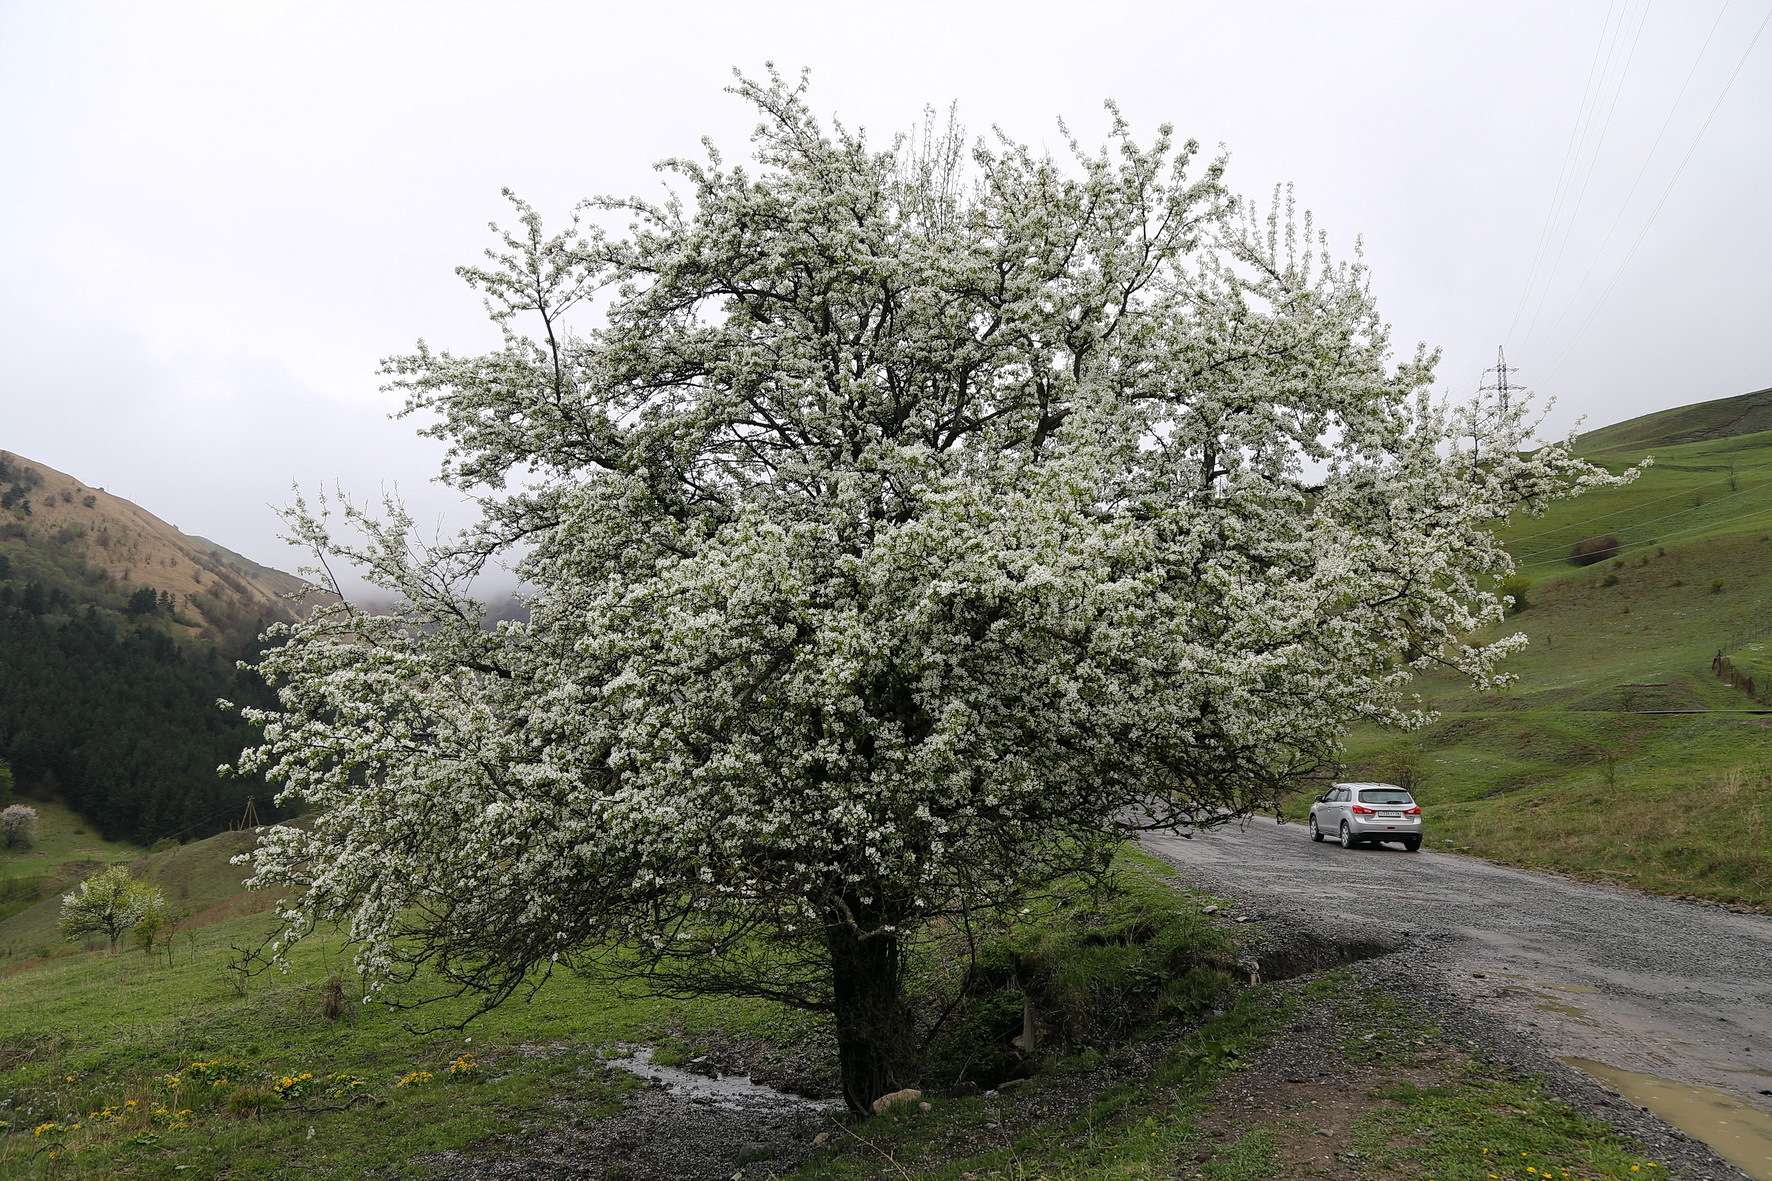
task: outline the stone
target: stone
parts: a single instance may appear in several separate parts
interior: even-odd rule
[[[812,1140],[813,1145],[818,1146],[825,1144],[831,1137],[831,1133],[827,1131],[823,1131],[818,1133]]]
[[[872,1110],[875,1114],[879,1114],[899,1105],[919,1102],[923,1098],[923,1094],[919,1089],[907,1088],[881,1096],[872,1102]]]
[[[918,1104],[919,1112],[926,1113],[933,1111],[933,1105],[929,1102],[925,1101]]]
[[[1010,1092],[1027,1084],[1030,1080],[1026,1078],[1017,1078],[1001,1082],[996,1089],[999,1092]]]

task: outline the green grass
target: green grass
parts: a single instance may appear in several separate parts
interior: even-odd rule
[[[125,842],[107,841],[61,803],[21,800],[40,814],[34,843],[28,848],[0,849],[0,920],[7,919],[107,865],[140,857],[145,850]],[[7,958],[11,947],[7,938],[0,935],[0,964]]]
[[[1398,1078],[1372,1089],[1370,1096],[1381,1101],[1356,1125],[1352,1148],[1363,1175],[1410,1175],[1448,1181],[1574,1181],[1591,1177],[1630,1181],[1654,1176],[1659,1167],[1604,1123],[1581,1114],[1545,1091],[1542,1078],[1518,1073],[1479,1054],[1444,1053],[1448,1043],[1444,1033],[1417,1010],[1386,993],[1368,989],[1360,1009],[1393,1033],[1387,1043],[1394,1047],[1401,1041],[1396,1032],[1416,1033],[1415,1049],[1387,1068],[1394,1075],[1420,1068],[1429,1057],[1439,1057],[1444,1081],[1427,1085]],[[1350,1038],[1339,1050],[1346,1058],[1371,1057],[1371,1044]]]
[[[818,1018],[762,1002],[635,997],[563,971],[528,1001],[513,1001],[462,1030],[423,1034],[408,1027],[414,1019],[433,1026],[467,1015],[466,1002],[432,1007],[413,1017],[358,1000],[348,949],[336,935],[318,935],[295,946],[286,971],[247,976],[229,967],[266,933],[268,895],[243,893],[229,857],[248,846],[250,834],[230,833],[138,858],[135,872],[158,883],[187,917],[166,955],[63,948],[47,958],[29,950],[53,936],[54,898],[0,923],[0,944],[28,948],[0,964],[0,1144],[0,1176],[164,1177],[234,1168],[236,1175],[354,1177],[377,1168],[422,1177],[421,1154],[533,1131],[562,1117],[588,1121],[614,1109],[634,1081],[597,1063],[617,1041],[660,1046],[659,1061],[690,1057],[717,1040],[741,1039],[789,1048],[825,1045]],[[1035,906],[985,944],[963,1010],[967,1018],[938,1047],[929,1069],[994,1083],[1030,1068],[1007,1044],[1020,1030],[1023,991],[1035,996],[1048,1044],[1078,1051],[1057,1068],[1070,1071],[1100,1057],[1084,1040],[1107,1044],[1144,1033],[1147,1023],[1197,1017],[1233,993],[1234,943],[1200,914],[1207,899],[1178,889],[1168,866],[1129,851],[1118,869],[1118,890]],[[353,995],[341,1016],[326,1015],[327,994],[334,980]],[[465,1053],[474,1055],[479,1069],[452,1077],[447,1067]],[[304,1076],[295,1101],[278,1097],[278,1083]],[[397,1085],[418,1071],[432,1078]]]
[[[612,1107],[631,1082],[596,1067],[599,1052],[617,1041],[719,1029],[789,1041],[808,1032],[804,1016],[757,1002],[686,1002],[621,996],[568,974],[558,975],[530,1001],[514,1001],[461,1032],[417,1033],[384,1005],[351,1003],[336,1021],[323,1013],[327,984],[336,977],[355,992],[346,950],[336,937],[316,937],[296,946],[288,971],[246,979],[227,969],[237,947],[254,946],[267,925],[264,915],[239,915],[182,935],[172,966],[140,953],[83,953],[32,964],[6,978],[0,997],[0,1116],[21,1130],[46,1121],[85,1125],[67,1139],[74,1176],[174,1176],[182,1165],[213,1171],[228,1165],[252,1175],[359,1176],[362,1170],[558,1119],[557,1100],[578,1100],[582,1119]],[[339,1112],[306,1112],[274,1103],[261,1118],[238,1119],[221,1106],[243,1085],[260,1085],[303,1074],[350,1074],[383,1104]],[[186,1128],[168,1128],[151,1110],[170,1096],[164,1079],[188,1074],[189,1063],[219,1058],[244,1061],[221,1087],[181,1087],[172,1111],[192,1107]],[[0,1176],[30,1176],[31,1136],[0,1137]],[[469,1082],[449,1078],[448,1065],[462,1053],[474,1053],[482,1067]],[[426,1025],[467,1014],[463,1006],[422,1013]],[[398,1080],[415,1071],[430,1071],[435,1081],[396,1087]],[[92,1120],[91,1113],[109,1108],[125,1111],[126,1120]]]
[[[1149,1078],[1111,1086],[1070,1118],[1034,1125],[1001,1145],[955,1159],[942,1159],[955,1140],[990,1140],[1013,1108],[1039,1102],[1041,1091],[1082,1085],[1101,1062],[1098,1054],[1085,1053],[1052,1062],[1032,1090],[1017,1091],[1013,1097],[978,1097],[939,1101],[928,1115],[897,1109],[862,1123],[827,1156],[789,1175],[797,1181],[858,1181],[883,1175],[912,1175],[940,1181],[994,1178],[1059,1179],[1170,1177],[1174,1161],[1212,1145],[1195,1118],[1206,1095],[1218,1081],[1246,1067],[1247,1061],[1290,1019],[1300,1001],[1335,986],[1329,978],[1287,996],[1261,986],[1236,993],[1225,1012],[1210,1017],[1171,1048]],[[1260,1142],[1226,1146],[1231,1160],[1246,1162],[1260,1156]],[[1245,1171],[1222,1173],[1223,1181],[1263,1175]],[[882,1168],[882,1160],[892,1160],[901,1172]]]
[[[58,942],[54,897],[0,923],[0,947],[17,950],[0,962],[0,1121],[0,1177],[166,1177],[200,1175],[355,1177],[382,1165],[424,1176],[410,1158],[563,1119],[565,1100],[581,1120],[615,1108],[634,1080],[598,1066],[599,1055],[620,1040],[688,1042],[717,1031],[791,1046],[812,1033],[812,1017],[761,1002],[627,997],[568,973],[558,974],[529,1001],[516,1000],[461,1031],[426,1034],[408,1028],[416,1020],[432,1027],[468,1015],[463,1002],[408,1015],[359,1000],[348,950],[337,935],[317,935],[294,948],[287,970],[246,977],[228,967],[267,932],[269,895],[244,893],[228,857],[248,845],[251,834],[231,833],[159,853],[79,843],[71,816],[46,810],[43,847],[59,857],[98,851],[118,860],[133,851],[138,875],[157,881],[186,918],[167,955],[83,950]],[[259,1111],[233,1111],[275,1083],[307,1073],[310,1096],[292,1102],[273,1098]],[[351,995],[337,1019],[326,1016],[326,993],[334,979]],[[474,1054],[480,1069],[451,1076],[448,1065],[464,1053]],[[303,1110],[341,1105],[352,1093],[373,1095],[345,1111]],[[192,1073],[190,1064],[218,1059],[240,1064]],[[412,1072],[430,1072],[432,1080],[396,1085]],[[337,1073],[361,1080],[359,1085],[325,1081]]]
[[[1727,649],[1741,671],[1772,684],[1772,432],[1656,447],[1654,464],[1633,485],[1591,493],[1509,529],[1509,545],[1533,580],[1528,607],[1486,638],[1523,631],[1531,644],[1506,663],[1516,681],[1488,694],[1451,675],[1425,675],[1416,688],[1442,718],[1419,734],[1365,728],[1350,736],[1346,777],[1397,779],[1400,753],[1415,752],[1430,847],[1455,849],[1513,863],[1670,893],[1759,906],[1772,904],[1772,718],[1737,712],[1651,713],[1642,711],[1742,711],[1762,706],[1712,673],[1712,657]],[[1612,440],[1638,444],[1643,437],[1724,429],[1726,406],[1632,425]],[[1612,533],[1625,544],[1616,559],[1577,568],[1565,559],[1573,540]],[[1622,470],[1650,453],[1640,446],[1599,456],[1612,470]]]
[[[1043,1044],[1100,1049],[1116,1045],[1164,1022],[1193,1018],[1213,1008],[1232,992],[1239,954],[1235,942],[1201,915],[1206,897],[1179,889],[1171,866],[1129,849],[1117,860],[1113,890],[1034,902],[1010,927],[982,941],[973,958],[949,950],[948,972],[934,971],[941,1003],[960,985],[959,969],[970,973],[963,1003],[951,1033],[936,1043],[922,1073],[935,1086],[972,1082],[984,1088],[1027,1073],[1027,1060],[1012,1041],[1024,1031],[1024,1010],[1031,1005]]]
[[[82,953],[31,965],[7,978],[0,1003],[0,1116],[21,1130],[46,1121],[86,1125],[67,1140],[77,1176],[174,1176],[182,1165],[213,1171],[228,1165],[254,1176],[356,1177],[371,1166],[397,1165],[415,1155],[558,1119],[557,1100],[578,1100],[580,1119],[611,1109],[631,1083],[596,1067],[599,1052],[620,1041],[725,1030],[789,1042],[808,1033],[806,1017],[759,1002],[691,1002],[625,997],[565,973],[555,977],[531,1000],[512,1002],[460,1032],[414,1033],[403,1015],[353,997],[336,1021],[323,1013],[327,984],[336,977],[355,992],[346,950],[336,937],[316,937],[296,946],[288,971],[246,979],[227,969],[237,947],[254,946],[266,927],[265,916],[242,914],[183,935],[172,966],[140,953]],[[307,1112],[274,1102],[260,1119],[228,1115],[222,1104],[243,1085],[261,1085],[306,1072],[319,1079],[342,1072],[365,1080],[361,1090],[386,1103],[344,1111]],[[188,1074],[189,1063],[219,1058],[243,1061],[223,1086],[182,1086],[172,1112],[191,1107],[186,1127],[169,1129],[151,1110],[170,1096],[164,1079]],[[0,1176],[28,1176],[31,1136],[0,1137]],[[464,1052],[474,1054],[482,1067],[467,1082],[449,1077],[448,1064]],[[425,1024],[467,1015],[465,1006],[424,1011]],[[130,1119],[92,1121],[91,1112],[122,1109]],[[428,1070],[435,1080],[397,1087],[401,1077]]]
[[[898,1109],[860,1124],[825,1157],[790,1175],[796,1181],[854,1181],[882,1176],[913,1176],[944,1181],[1091,1181],[1195,1177],[1208,1181],[1251,1181],[1321,1172],[1321,1163],[1309,1156],[1328,1142],[1311,1140],[1310,1108],[1245,1105],[1230,1084],[1303,1011],[1349,994],[1351,973],[1338,970],[1292,988],[1251,987],[1175,1044],[1149,1077],[1112,1086],[1070,1117],[1032,1125],[1018,1134],[1001,1132],[1017,1107],[1038,1106],[1047,1095],[1081,1084],[1097,1063],[1086,1056],[1058,1062],[1031,1087],[1008,1097],[938,1101],[927,1114]],[[1365,990],[1360,1011],[1377,1016],[1387,1035],[1381,1044],[1353,1036],[1332,1052],[1354,1078],[1362,1068],[1373,1081],[1347,1090],[1358,1112],[1346,1150],[1360,1176],[1420,1176],[1441,1181],[1545,1181],[1544,1170],[1553,1169],[1551,1181],[1640,1181],[1657,1167],[1604,1124],[1581,1115],[1546,1092],[1541,1079],[1517,1075],[1440,1030],[1411,1003],[1381,991]],[[996,1139],[996,1146],[956,1157],[950,1145]],[[1345,1081],[1322,1083],[1315,1094],[1330,1099]]]

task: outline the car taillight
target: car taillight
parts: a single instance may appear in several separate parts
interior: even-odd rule
[[[1354,814],[1365,815],[1371,815],[1375,814],[1375,809],[1369,808],[1356,804],[1350,809]]]
[[[1421,807],[1418,805],[1409,808],[1405,810],[1405,815],[1420,815],[1422,811]]]

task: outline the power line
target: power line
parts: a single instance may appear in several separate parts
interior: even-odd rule
[[[1618,229],[1670,126],[1729,6],[1726,0],[1712,25],[1637,174],[1604,238],[1578,283],[1545,335],[1547,339],[1552,338],[1586,286]]]
[[[1615,0],[1609,7],[1599,42],[1596,48],[1577,113],[1576,121],[1571,131],[1546,219],[1519,304],[1503,340],[1511,340],[1514,330],[1530,299],[1558,214],[1567,179],[1572,175],[1571,162],[1587,116],[1589,94],[1593,87],[1595,76],[1609,39],[1612,17],[1617,5]]]
[[[1772,8],[1760,23],[1714,104],[1627,255],[1616,270],[1591,311],[1546,373],[1546,381],[1555,374],[1571,355],[1577,343],[1595,318],[1645,239],[1687,166],[1742,69],[1772,18]]]
[[[1571,240],[1609,128],[1648,15],[1649,6],[1646,2],[1630,47],[1612,90],[1612,96],[1584,172],[1580,190],[1570,211],[1556,254],[1545,276],[1538,300],[1524,335],[1524,343],[1529,345],[1535,328],[1550,293],[1551,285]],[[1620,20],[1618,32],[1614,38],[1613,49],[1614,53],[1628,17],[1628,9]],[[1603,93],[1605,72],[1609,72],[1612,53],[1608,52],[1606,69],[1601,76]]]
[[[1607,518],[1641,510],[1652,505],[1668,500],[1684,497],[1716,484],[1738,479],[1772,467],[1772,461],[1698,485],[1607,513],[1577,521],[1571,524],[1514,538],[1512,543],[1517,544],[1524,541],[1590,526]]]

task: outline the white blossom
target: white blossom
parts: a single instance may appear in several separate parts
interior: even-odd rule
[[[674,161],[688,192],[666,204],[600,200],[556,237],[525,204],[486,266],[463,269],[505,335],[501,349],[473,358],[420,348],[388,369],[449,450],[446,477],[481,497],[485,525],[450,548],[418,547],[405,514],[297,504],[300,537],[403,599],[385,616],[334,605],[286,628],[260,665],[281,700],[244,765],[267,773],[312,822],[267,830],[255,855],[255,886],[296,886],[283,939],[343,920],[369,973],[402,979],[423,966],[496,1002],[559,958],[678,989],[748,993],[835,1012],[849,1102],[863,1106],[900,1071],[904,953],[915,934],[963,913],[1004,910],[1064,876],[1097,871],[1139,827],[1210,823],[1247,812],[1333,762],[1351,722],[1410,723],[1412,673],[1440,661],[1491,684],[1515,639],[1479,646],[1466,638],[1503,618],[1494,580],[1512,567],[1492,530],[1513,515],[1610,479],[1557,444],[1537,445],[1524,404],[1445,407],[1429,398],[1432,353],[1393,363],[1361,262],[1337,262],[1284,195],[1266,209],[1226,194],[1219,160],[1190,175],[1197,149],[1162,131],[1147,149],[1116,119],[1109,147],[1057,162],[1000,137],[964,158],[957,132],[877,150],[852,131],[821,129],[796,89],[777,80],[738,88],[761,112],[753,166]],[[498,555],[519,554],[532,618],[483,631],[465,581]],[[340,511],[362,541],[333,536]],[[618,235],[590,221],[631,220]]]

